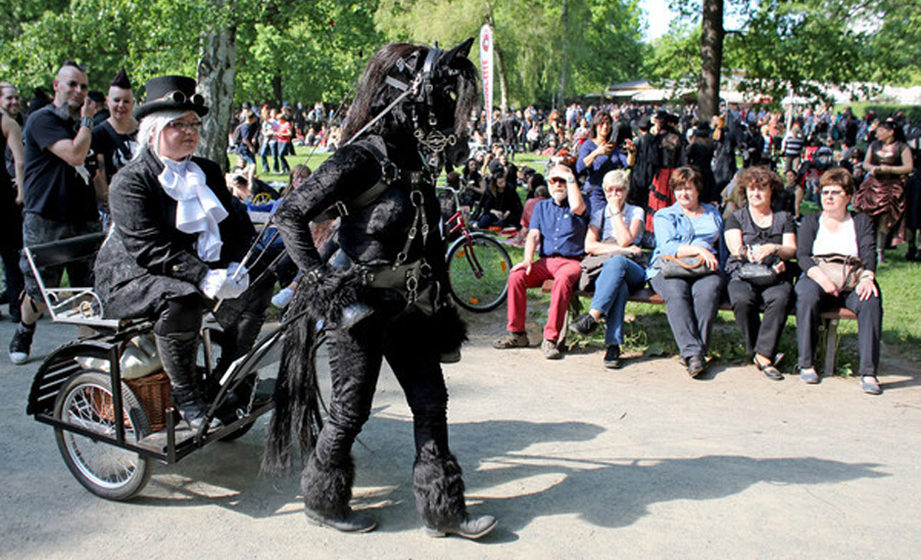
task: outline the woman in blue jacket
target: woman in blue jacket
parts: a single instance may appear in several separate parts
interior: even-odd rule
[[[685,166],[674,171],[669,180],[669,186],[676,199],[675,203],[656,212],[654,218],[656,246],[647,274],[651,287],[664,298],[668,320],[682,359],[691,377],[698,377],[705,369],[710,332],[718,310],[724,282],[721,274],[725,251],[722,240],[723,221],[717,207],[699,202],[702,183],[700,174],[695,168]],[[658,267],[660,261],[666,260],[663,255],[680,258],[695,257],[702,261],[703,274],[692,278],[666,277]]]

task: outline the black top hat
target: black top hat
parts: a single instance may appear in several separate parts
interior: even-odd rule
[[[194,111],[200,116],[206,115],[209,110],[204,104],[204,98],[199,94],[195,93],[196,84],[195,80],[189,77],[174,75],[155,77],[145,83],[147,101],[135,110],[135,117],[139,120],[152,113],[159,111]]]
[[[669,120],[670,114],[666,111],[661,109],[655,112],[654,119],[661,120]]]

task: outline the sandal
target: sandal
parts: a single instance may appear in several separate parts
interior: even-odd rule
[[[757,355],[753,359],[754,365],[767,377],[772,380],[779,381],[784,379],[783,374],[775,367],[774,363],[769,362],[765,364],[759,363]]]

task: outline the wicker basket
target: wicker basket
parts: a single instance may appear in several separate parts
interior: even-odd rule
[[[170,380],[166,373],[162,370],[157,373],[136,379],[126,379],[125,382],[138,399],[148,418],[151,429],[154,433],[165,429],[166,423],[166,408],[170,405],[171,393]]]

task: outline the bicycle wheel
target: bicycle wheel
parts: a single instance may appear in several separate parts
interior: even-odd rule
[[[480,233],[471,234],[469,245],[465,237],[458,238],[451,246],[447,254],[447,264],[451,295],[461,307],[474,312],[488,312],[502,304],[506,298],[508,277],[512,265],[510,256],[504,247],[490,236]]]
[[[54,414],[56,419],[100,434],[99,440],[55,427],[56,442],[67,466],[76,479],[89,491],[102,498],[119,501],[128,500],[140,492],[149,480],[153,469],[150,459],[105,442],[106,438],[113,441],[116,433],[110,375],[97,370],[88,370],[71,378],[60,393],[56,402]],[[150,432],[147,416],[133,393],[124,384],[121,389],[124,413],[123,420],[126,441],[135,442]]]

